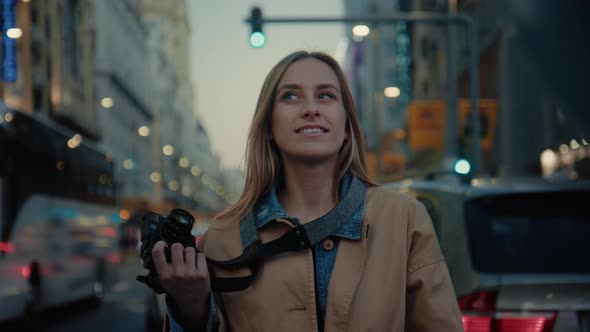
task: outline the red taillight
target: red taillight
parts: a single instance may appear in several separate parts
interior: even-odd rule
[[[462,314],[462,320],[465,332],[476,332],[491,331],[491,326],[492,316],[484,316],[468,315]]]
[[[119,253],[109,253],[111,254],[107,254],[106,257],[105,257],[108,262],[114,264],[120,264],[121,262],[121,257]]]
[[[557,316],[556,312],[532,312],[524,314],[516,313],[497,313],[493,323],[493,331],[505,331],[514,332],[518,331],[531,332],[551,332]]]
[[[31,269],[30,266],[24,266],[20,268],[20,273],[23,278],[28,279],[31,273]]]
[[[15,251],[15,249],[12,243],[8,242],[0,242],[0,252],[9,253],[11,253]]]
[[[459,306],[462,312],[479,313],[487,313],[494,312],[496,303],[497,293],[496,291],[482,291],[475,293],[466,295],[458,298]]]
[[[101,234],[102,236],[111,237],[116,237],[117,235],[117,231],[113,228],[111,227],[101,228]]]
[[[557,315],[556,312],[506,312],[504,311],[496,312],[496,307],[497,291],[483,291],[459,297],[458,301],[462,314],[462,320],[465,332],[550,332],[553,327]]]

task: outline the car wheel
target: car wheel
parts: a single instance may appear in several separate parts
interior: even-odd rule
[[[105,292],[104,288],[105,286],[104,282],[105,278],[105,273],[106,265],[102,259],[97,261],[95,271],[95,280],[92,285],[92,300],[95,305],[100,305],[104,297],[104,292]]]

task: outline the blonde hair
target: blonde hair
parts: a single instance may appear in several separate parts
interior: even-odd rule
[[[227,218],[241,218],[255,204],[257,199],[268,190],[275,179],[282,174],[282,163],[278,149],[272,139],[271,119],[276,90],[280,81],[290,65],[298,61],[311,58],[321,61],[331,67],[338,79],[342,93],[342,99],[347,119],[346,130],[348,138],[340,149],[335,182],[338,187],[346,173],[350,172],[368,185],[376,185],[368,178],[364,153],[364,143],[354,101],[343,72],[335,59],[325,53],[317,52],[298,51],[286,56],[271,69],[264,82],[258,100],[249,133],[246,152],[245,187],[239,200],[234,204],[216,216],[213,220]]]

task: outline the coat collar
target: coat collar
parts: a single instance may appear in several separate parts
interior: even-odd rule
[[[348,221],[342,225],[334,235],[343,238],[354,240],[359,240],[361,236],[362,217],[363,213],[365,196],[364,192],[354,193],[350,193],[353,195],[347,195],[353,181],[360,181],[360,179],[356,178],[349,174],[344,177],[340,190],[340,195],[344,199],[333,209],[337,211],[343,209],[345,205],[360,205],[362,207],[349,217]],[[253,211],[253,217],[258,230],[262,228],[270,222],[279,218],[291,221],[295,226],[299,224],[297,219],[288,216],[282,207],[276,195],[276,185],[274,182],[270,188],[255,205]]]

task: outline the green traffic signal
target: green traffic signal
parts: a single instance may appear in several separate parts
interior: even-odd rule
[[[471,166],[469,162],[465,159],[460,159],[458,160],[457,160],[454,166],[454,171],[459,174],[465,175],[469,173],[471,169]]]
[[[252,8],[250,20],[252,31],[249,40],[250,45],[255,48],[259,48],[263,47],[266,41],[266,37],[262,30],[262,10],[258,7]]]
[[[250,36],[249,41],[251,46],[255,48],[260,48],[264,46],[266,39],[265,35],[261,32],[253,32]]]

